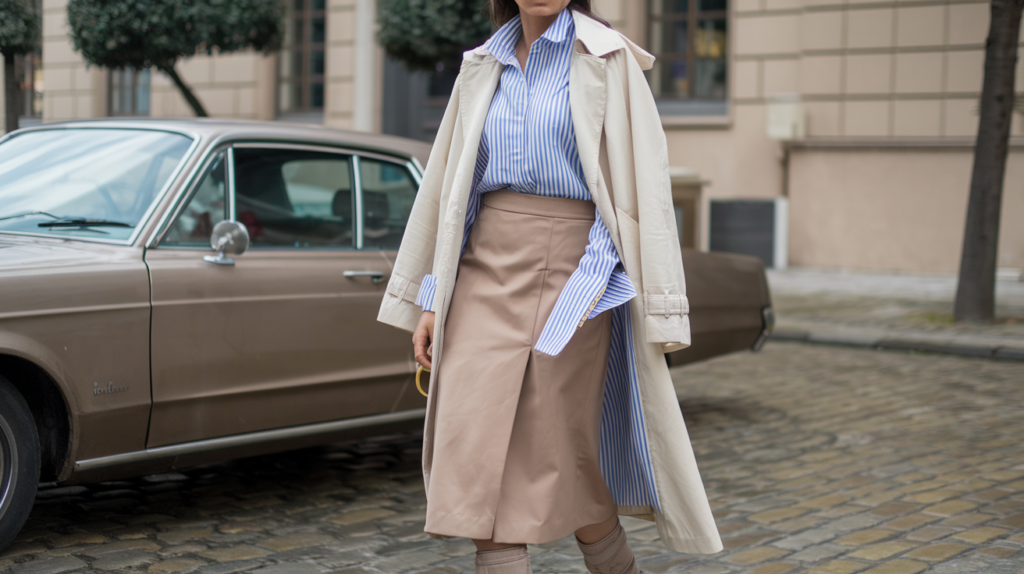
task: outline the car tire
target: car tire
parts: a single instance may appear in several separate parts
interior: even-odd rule
[[[26,401],[10,382],[0,376],[0,553],[11,543],[26,521],[34,503],[40,473],[40,450],[37,432],[33,416]]]

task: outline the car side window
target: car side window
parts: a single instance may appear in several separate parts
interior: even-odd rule
[[[314,248],[355,248],[351,157],[339,154],[298,150],[238,147],[234,151],[234,159],[236,219],[247,227],[252,247],[305,249]]]
[[[363,249],[398,250],[414,202],[418,186],[407,168],[401,164],[369,158],[360,157],[359,168],[362,193],[363,228]]]
[[[227,170],[226,151],[218,152],[202,177],[193,195],[168,231],[160,245],[165,246],[210,247],[210,238],[214,225],[227,218],[227,205],[225,199],[225,186]]]

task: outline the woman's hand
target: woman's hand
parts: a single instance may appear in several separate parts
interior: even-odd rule
[[[414,356],[417,363],[427,369],[431,369],[432,361],[432,341],[435,319],[435,312],[431,311],[424,311],[413,334]]]

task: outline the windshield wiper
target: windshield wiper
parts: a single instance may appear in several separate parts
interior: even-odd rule
[[[51,221],[39,223],[38,227],[50,228],[53,227],[99,227],[103,226],[108,227],[124,227],[131,228],[135,226],[121,222],[102,219],[76,218],[64,218]]]
[[[47,212],[41,211],[31,211],[29,212],[25,212],[3,217],[0,217],[0,221],[30,216],[33,215],[44,215],[49,217],[53,219],[62,219],[59,217],[54,215]]]

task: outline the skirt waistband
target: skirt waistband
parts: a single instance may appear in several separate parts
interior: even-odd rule
[[[545,217],[566,219],[595,220],[595,204],[591,201],[563,198],[555,198],[516,192],[506,189],[484,193],[482,199],[484,206],[501,210]]]

